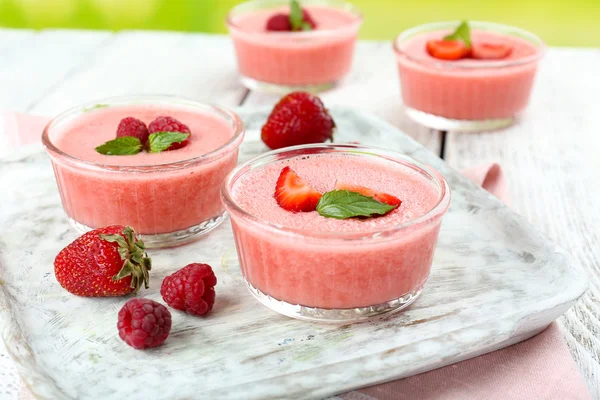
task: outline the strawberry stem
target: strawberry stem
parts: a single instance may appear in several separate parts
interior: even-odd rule
[[[121,270],[111,280],[117,281],[129,276],[131,276],[131,287],[136,295],[142,285],[147,289],[149,288],[149,275],[148,271],[151,270],[151,260],[146,253],[144,244],[142,240],[137,240],[135,232],[132,228],[128,226],[123,230],[122,234],[112,234],[110,235],[100,234],[101,239],[118,244],[118,251],[121,258],[124,261]]]

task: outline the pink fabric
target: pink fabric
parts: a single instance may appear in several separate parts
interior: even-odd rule
[[[510,205],[508,185],[505,175],[499,164],[495,163],[491,163],[468,168],[462,171],[463,175],[465,176],[475,183],[494,195],[506,204]]]
[[[557,325],[553,323],[543,332],[531,339],[504,349],[449,366],[411,377],[343,394],[338,396],[346,400],[398,400],[403,399],[418,400],[422,399],[475,400],[521,400],[589,400],[591,396],[579,371],[573,360]],[[0,114],[0,140],[6,139],[7,148],[39,142],[44,125],[48,122],[48,118],[15,113]],[[498,164],[493,163],[463,170],[464,175],[508,204],[508,185],[502,169]],[[20,400],[31,399],[30,394],[24,385],[21,386]]]
[[[46,117],[36,116],[31,116],[26,114],[6,112],[7,113],[0,113],[0,138],[6,138],[7,148],[13,148],[20,145],[24,145],[34,143],[41,141],[41,136],[44,128],[50,119]]]

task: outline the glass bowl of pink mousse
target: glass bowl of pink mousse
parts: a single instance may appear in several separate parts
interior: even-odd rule
[[[292,147],[269,152],[241,165],[230,173],[223,184],[222,197],[230,216],[241,270],[249,291],[264,305],[281,314],[299,319],[335,323],[354,322],[402,310],[416,300],[421,293],[429,275],[442,220],[450,205],[450,189],[442,175],[432,168],[396,152],[357,145],[333,144],[318,144]],[[403,203],[394,211],[379,217],[338,219],[324,217],[316,211],[293,213],[280,207],[273,195],[280,171],[288,166],[320,193],[328,192],[340,181],[367,186],[374,190],[397,196]]]
[[[544,52],[544,44],[536,35],[515,27],[486,22],[469,21],[472,43],[481,42],[508,45],[513,49],[507,57],[500,59],[479,59],[467,58],[451,61],[436,59],[427,52],[426,43],[430,40],[440,40],[446,35],[450,34],[461,22],[453,21],[426,24],[404,31],[393,42],[399,72],[402,96],[408,116],[417,122],[433,129],[472,132],[500,129],[513,124],[516,118],[527,106],[531,93],[538,64]]]
[[[359,28],[362,24],[362,16],[358,9],[351,4],[341,0],[308,0],[300,1],[302,8],[309,12],[316,25],[312,31],[268,31],[265,26],[270,17],[277,13],[288,13],[290,9],[290,0],[253,0],[242,3],[231,10],[227,19],[227,25],[234,44],[238,67],[242,82],[246,87],[256,90],[285,93],[297,90],[317,92],[329,89],[339,83],[350,71]]]
[[[67,111],[53,119],[44,129],[42,141],[51,159],[64,210],[72,226],[80,232],[115,224],[133,227],[148,247],[166,247],[187,243],[209,232],[225,219],[225,210],[220,199],[220,189],[225,176],[237,165],[238,149],[244,136],[244,125],[238,116],[226,108],[168,96],[134,96],[110,98],[82,105]],[[133,155],[101,155],[95,148],[115,138],[117,127],[123,118],[134,117],[148,124],[159,116],[171,116],[190,127],[190,136],[186,146],[178,149],[153,153],[143,151]]]

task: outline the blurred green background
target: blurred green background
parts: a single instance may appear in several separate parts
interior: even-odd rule
[[[350,0],[360,7],[365,16],[365,23],[360,36],[365,39],[390,39],[404,29],[423,23],[440,20],[461,19],[484,20],[504,23],[518,26],[536,33],[550,45],[565,46],[600,46],[600,0],[416,0]],[[0,26],[22,28],[75,28],[119,30],[124,29],[151,29],[225,33],[224,19],[229,9],[241,1],[231,0],[0,0]]]

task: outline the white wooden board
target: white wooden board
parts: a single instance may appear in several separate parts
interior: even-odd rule
[[[6,197],[9,212],[0,215],[0,332],[29,386],[39,398],[120,399],[131,397],[160,399],[196,397],[217,398],[308,398],[321,397],[422,372],[501,348],[533,336],[568,309],[584,291],[588,281],[576,263],[500,202],[443,164],[439,158],[383,121],[340,108],[332,108],[339,128],[337,140],[376,144],[381,143],[433,165],[443,173],[453,190],[453,204],[444,221],[431,277],[421,298],[404,313],[360,324],[337,326],[313,324],[289,319],[260,306],[246,290],[241,279],[230,226],[226,223],[202,240],[188,246],[152,252],[154,285],[142,295],[160,301],[159,282],[163,277],[191,261],[208,262],[214,266],[219,280],[216,306],[210,317],[203,319],[173,312],[173,332],[164,346],[145,353],[131,349],[119,339],[115,325],[117,312],[126,299],[88,299],[75,297],[64,291],[53,278],[52,260],[59,250],[77,236],[68,226],[60,204],[47,157],[39,147],[24,148],[0,164],[0,187],[9,188]],[[240,110],[249,130],[242,154],[242,159],[266,150],[257,137],[269,110]]]

